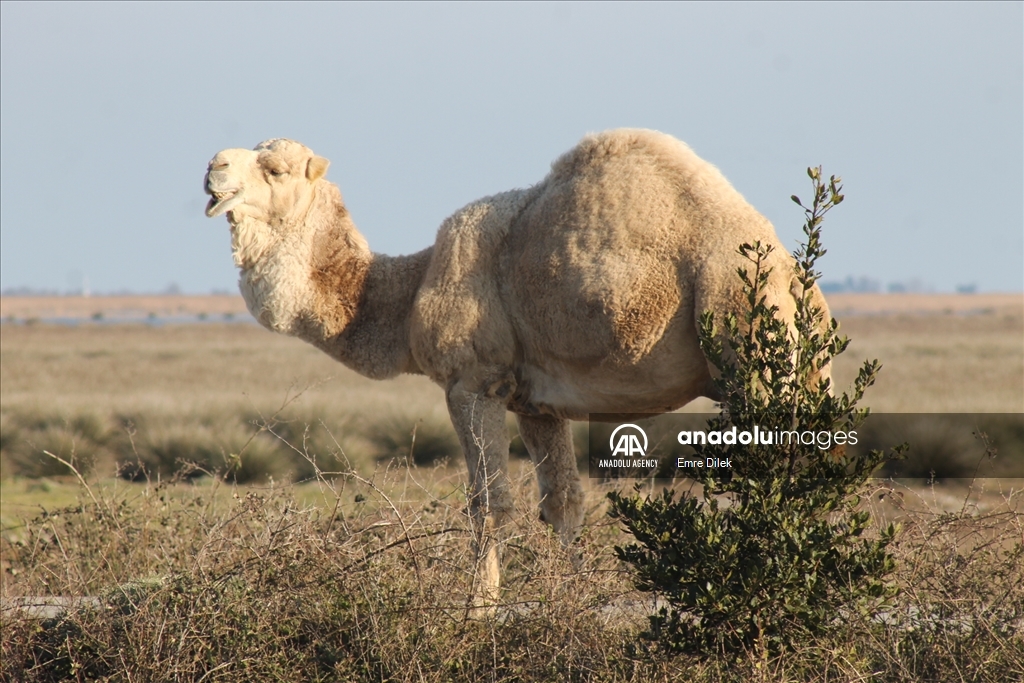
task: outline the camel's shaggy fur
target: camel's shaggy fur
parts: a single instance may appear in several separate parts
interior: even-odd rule
[[[743,304],[736,269],[745,264],[735,251],[740,244],[757,240],[774,246],[769,299],[791,320],[794,310],[793,260],[781,246],[770,223],[743,199],[717,170],[673,137],[647,130],[617,130],[589,136],[553,163],[550,174],[536,186],[486,197],[457,211],[442,224],[434,246],[407,257],[373,254],[351,220],[338,188],[323,178],[329,163],[299,143],[282,139],[262,143],[252,151],[228,148],[211,160],[204,187],[212,196],[207,215],[228,214],[242,293],[252,314],[267,328],[302,338],[362,374],[381,379],[404,373],[423,373],[445,389],[450,414],[464,450],[473,484],[473,509],[500,529],[512,506],[506,471],[509,441],[504,417],[511,410],[537,469],[543,516],[568,542],[578,534],[584,512],[568,421],[596,413],[642,413],[674,410],[699,396],[715,397],[710,370],[699,348],[696,325],[701,311],[737,312]]]

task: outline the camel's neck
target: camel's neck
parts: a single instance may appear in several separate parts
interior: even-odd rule
[[[372,254],[351,220],[336,188],[326,185],[320,192],[302,230],[284,234],[264,251],[263,256],[249,267],[243,266],[240,287],[251,312],[266,328],[296,336],[314,345],[359,373],[374,378],[392,377],[403,372],[420,372],[411,355],[409,340],[409,318],[415,297],[430,260],[432,247],[411,256],[394,257]]]
[[[311,316],[310,335],[299,332],[300,336],[359,373],[379,380],[405,372],[421,373],[412,356],[409,340],[409,321],[415,298],[426,272],[433,247],[412,255],[394,257],[374,253],[359,278],[361,282],[357,296],[343,301],[337,289],[323,288],[320,311]],[[324,325],[321,321],[330,321],[334,324]]]

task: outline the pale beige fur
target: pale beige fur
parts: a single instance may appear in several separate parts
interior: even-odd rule
[[[473,492],[471,503],[479,522],[501,529],[513,510],[506,469],[509,443],[504,417],[511,409],[537,470],[543,518],[569,542],[578,535],[583,519],[582,496],[568,422],[595,413],[642,413],[674,410],[699,396],[715,397],[709,366],[699,348],[696,324],[703,309],[721,315],[741,309],[738,245],[757,240],[775,247],[768,301],[792,319],[793,262],[770,225],[714,168],[673,137],[648,130],[617,130],[588,136],[554,163],[548,176],[534,187],[494,195],[468,205],[445,220],[432,247],[406,258],[372,254],[351,220],[337,188],[323,177],[329,163],[299,143],[281,139],[264,142],[253,151],[229,148],[211,160],[204,187],[212,196],[207,215],[228,214],[242,293],[252,314],[267,328],[303,338],[360,373],[376,378],[421,372],[445,389],[450,415],[466,456]],[[489,553],[484,563],[484,580],[492,590],[498,585],[496,554]]]

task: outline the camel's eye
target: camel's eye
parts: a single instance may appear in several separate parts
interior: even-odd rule
[[[261,161],[266,173],[276,178],[279,178],[288,174],[288,166],[276,159],[272,158],[262,159]]]

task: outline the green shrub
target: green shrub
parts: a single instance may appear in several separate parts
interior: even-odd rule
[[[731,474],[720,476],[713,470],[702,470],[703,498],[680,496],[669,490],[655,496],[611,494],[611,516],[622,521],[639,543],[615,548],[620,559],[634,567],[637,588],[661,594],[668,603],[650,618],[650,634],[670,650],[705,654],[746,651],[768,654],[788,650],[808,636],[826,632],[847,617],[864,612],[893,592],[884,579],[896,566],[887,549],[897,530],[891,525],[873,539],[865,538],[870,513],[859,509],[858,491],[887,456],[876,450],[863,457],[849,456],[841,445],[827,450],[801,443],[752,445],[709,445],[698,448],[698,458],[731,458]],[[716,386],[721,396],[721,414],[708,422],[709,430],[768,428],[834,432],[854,430],[867,415],[855,407],[879,369],[878,361],[865,362],[850,392],[834,396],[826,371],[831,360],[846,349],[849,340],[838,336],[836,320],[824,321],[824,311],[814,303],[815,263],[824,252],[819,239],[823,214],[843,200],[838,178],[822,183],[819,169],[807,169],[814,186],[814,201],[806,213],[806,242],[796,253],[796,313],[792,326],[765,300],[770,270],[764,266],[772,248],[758,243],[741,245],[739,251],[752,265],[740,271],[747,304],[741,320],[728,314],[717,325],[711,312],[703,312],[699,333],[703,352],[720,373]]]

